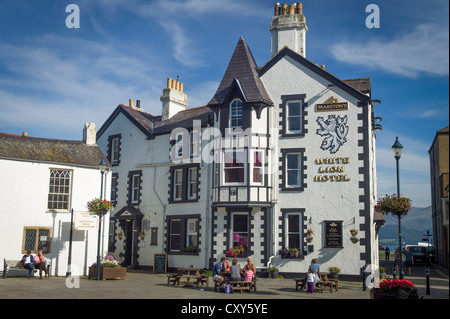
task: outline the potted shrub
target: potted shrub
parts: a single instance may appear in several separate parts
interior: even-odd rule
[[[338,275],[340,272],[341,271],[340,268],[333,266],[331,267],[329,267],[328,270],[330,274],[329,277],[331,279],[336,279],[336,280],[338,279]]]
[[[358,234],[358,230],[354,229],[350,229],[350,232],[352,236],[356,236]]]
[[[269,278],[278,278],[279,272],[278,268],[274,267],[273,267],[269,269]]]

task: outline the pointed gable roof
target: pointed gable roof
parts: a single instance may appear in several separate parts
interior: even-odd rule
[[[310,70],[335,85],[339,88],[361,101],[364,102],[370,101],[370,97],[364,93],[370,94],[370,80],[364,79],[360,81],[352,80],[342,80],[333,75],[289,48],[286,46],[275,55],[264,65],[258,71],[259,76],[262,76],[278,62],[282,59],[287,56],[291,58]]]
[[[252,54],[245,40],[241,37],[238,42],[229,64],[220,84],[219,87],[214,96],[208,104],[208,106],[217,105],[221,105],[226,101],[232,90],[236,88],[240,90],[246,102],[260,102],[269,105],[274,105],[264,86],[257,72],[257,66]]]

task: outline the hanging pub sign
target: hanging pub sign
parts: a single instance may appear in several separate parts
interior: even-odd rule
[[[325,103],[316,104],[315,107],[315,111],[317,112],[330,111],[335,111],[348,110],[348,102],[338,102],[337,98],[331,97],[329,99],[325,101]]]
[[[325,229],[325,247],[328,248],[342,248],[342,221],[324,221]]]

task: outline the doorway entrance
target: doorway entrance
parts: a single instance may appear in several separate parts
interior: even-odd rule
[[[117,251],[122,257],[122,264],[127,267],[138,268],[139,265],[138,260],[138,242],[139,244],[138,234],[140,234],[143,215],[139,210],[131,206],[125,206],[114,215],[114,218],[119,222],[119,226],[123,232],[124,236],[124,243],[123,247],[116,247]]]

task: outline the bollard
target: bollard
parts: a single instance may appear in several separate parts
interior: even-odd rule
[[[428,268],[427,268],[425,272],[426,276],[426,295],[430,295],[430,272]]]
[[[369,272],[367,270],[367,264],[366,264],[362,267],[363,277],[363,291],[366,291],[367,289],[367,279],[369,275]]]

